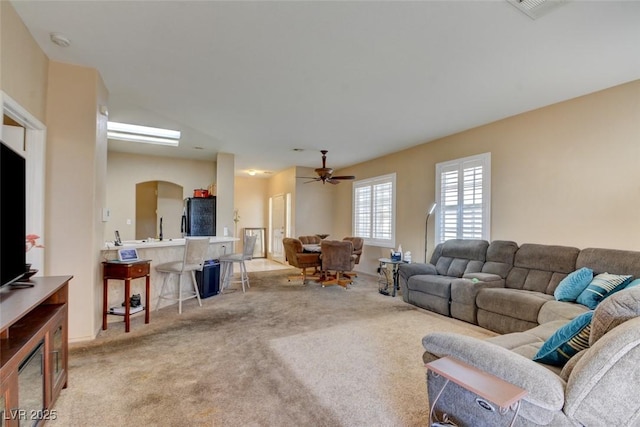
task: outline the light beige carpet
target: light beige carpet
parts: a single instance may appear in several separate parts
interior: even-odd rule
[[[94,341],[70,346],[69,387],[63,391],[55,407],[58,419],[50,425],[69,426],[99,425],[104,426],[140,425],[149,426],[422,426],[427,424],[428,408],[422,353],[421,338],[429,332],[447,330],[480,337],[494,335],[477,327],[422,310],[403,302],[401,297],[392,298],[378,294],[375,278],[361,275],[348,291],[336,286],[322,288],[317,282],[302,286],[299,281],[287,281],[287,275],[296,274],[294,270],[250,274],[252,287],[244,294],[240,291],[230,292],[203,300],[203,307],[198,307],[191,299],[180,316],[174,306],[152,313],[150,325],[145,325],[141,315],[132,320],[131,332],[125,335],[123,323],[114,323]]]

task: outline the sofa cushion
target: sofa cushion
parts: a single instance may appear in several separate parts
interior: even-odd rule
[[[447,276],[460,277],[466,273],[480,272],[486,259],[486,253],[489,243],[484,240],[475,240],[451,239],[437,246],[431,259],[431,264],[435,264],[438,274]]]
[[[591,327],[591,322],[593,315],[593,310],[582,314],[556,331],[542,346],[538,352],[533,358],[534,361],[557,366],[563,366],[572,356],[589,347],[589,338]]]
[[[593,278],[593,270],[587,267],[583,267],[571,273],[563,279],[561,281],[554,292],[554,296],[557,301],[574,302],[578,297],[587,287]]]
[[[538,315],[538,323],[543,324],[557,320],[561,320],[566,323],[583,313],[590,310],[590,309],[583,305],[570,302],[563,302],[554,300],[550,300],[543,305]]]
[[[568,322],[563,320],[551,322],[522,332],[515,332],[488,338],[487,341],[491,342],[529,359],[532,359],[542,346],[556,331]],[[543,365],[552,371],[559,374],[562,369],[558,367],[549,365]]]
[[[518,247],[516,242],[510,241],[495,240],[491,242],[487,249],[486,256],[486,260],[482,268],[482,272],[497,275],[504,279],[512,267],[514,261],[514,257]]]
[[[542,306],[548,301],[553,300],[552,296],[543,293],[516,289],[498,288],[487,288],[479,291],[476,301],[478,308],[493,313],[505,315],[514,318],[532,322],[537,324],[538,314]]]
[[[573,247],[533,244],[524,244],[518,248],[514,258],[514,266],[506,277],[506,287],[518,289],[523,289],[546,293],[552,295],[556,287],[563,278],[576,269],[575,264],[579,249]]]
[[[625,289],[628,289],[638,285],[640,285],[640,278],[637,279],[633,280],[629,283],[629,284],[625,286]]]
[[[591,334],[589,338],[591,346],[610,330],[632,318],[640,316],[640,287],[634,287],[622,290],[611,296],[598,305],[594,312],[594,316],[592,322]]]
[[[631,275],[621,275],[605,273],[601,273],[594,277],[591,282],[583,292],[578,297],[576,301],[578,303],[593,309],[606,297],[622,289],[631,281],[632,277]]]
[[[631,275],[635,277],[640,277],[640,252],[636,251],[596,248],[586,248],[581,250],[576,261],[576,269],[583,267],[589,267],[597,274],[605,272],[614,272],[617,274]]]

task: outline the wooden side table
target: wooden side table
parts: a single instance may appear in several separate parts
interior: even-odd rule
[[[124,314],[125,326],[125,332],[130,332],[130,305],[131,279],[146,277],[145,296],[145,304],[144,308],[145,314],[145,324],[149,324],[150,300],[150,266],[151,260],[139,260],[137,261],[129,261],[125,262],[115,261],[109,261],[103,262],[103,320],[102,329],[107,330],[107,315],[109,314],[108,301],[108,279],[119,280],[124,280],[125,284],[125,310]]]
[[[444,357],[426,364],[426,368],[447,379],[431,405],[429,420],[430,426],[434,421],[434,412],[436,404],[445,388],[451,381],[487,400],[498,406],[501,414],[505,414],[511,409],[515,412],[510,425],[513,426],[518,415],[520,403],[521,399],[528,395],[527,391],[482,370],[451,357]],[[444,413],[445,423],[448,416]],[[478,404],[484,404],[478,400]]]

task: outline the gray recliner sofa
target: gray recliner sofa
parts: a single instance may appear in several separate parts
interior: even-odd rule
[[[454,280],[475,273],[480,273],[485,263],[487,250],[489,243],[484,240],[472,240],[452,239],[438,245],[435,249],[429,264],[418,263],[401,265],[399,269],[399,279],[402,297],[404,301],[435,312],[448,316],[450,315],[451,286]]]
[[[637,397],[640,372],[637,368],[640,362],[640,285],[608,295],[597,307],[592,318],[588,348],[571,357],[563,368],[533,361],[534,357],[546,341],[560,328],[589,309],[581,304],[554,300],[554,292],[561,280],[570,273],[584,267],[592,269],[594,275],[606,272],[640,278],[640,252],[597,248],[579,249],[565,246],[522,244],[514,253],[512,265],[501,281],[490,274],[472,279],[472,274],[452,281],[450,315],[502,334],[485,340],[449,333],[435,333],[423,337],[425,363],[448,355],[527,390],[528,394],[523,400],[515,426],[592,426],[609,425],[640,426],[640,401]],[[436,412],[449,414],[451,420],[461,426],[488,426],[510,421],[513,411],[488,410],[477,403],[477,395],[453,383],[442,389],[444,379],[430,372],[427,376],[429,399],[431,403],[439,396]],[[404,271],[400,280],[411,282],[416,267]],[[453,309],[457,301],[463,301],[463,311]],[[487,261],[496,255],[489,255],[491,244],[486,256]],[[503,255],[509,246],[502,242]]]
[[[485,289],[478,293],[476,300],[477,310],[477,324],[487,329],[501,333],[505,333],[528,330],[539,325],[538,317],[541,309],[548,302],[554,300],[554,292],[561,280],[576,269],[576,262],[579,252],[578,248],[563,246],[532,244],[522,244],[515,253],[513,266],[506,277],[504,287],[500,288]],[[577,311],[571,313],[570,318],[586,310],[582,305],[578,307],[574,304],[564,304],[564,310],[571,310],[575,307]]]
[[[432,333],[423,338],[424,353],[423,358],[426,363],[442,357],[449,356],[503,379],[526,390],[528,394],[522,401],[514,426],[636,426],[640,425],[640,400],[637,396],[640,389],[640,295],[640,285],[617,292],[600,303],[594,311],[589,338],[590,347],[573,356],[563,368],[533,362],[532,356],[563,322],[560,318],[524,332],[517,332],[483,340],[452,333]],[[427,384],[430,403],[439,395],[434,411],[439,420],[447,414],[449,420],[459,426],[488,426],[508,424],[514,415],[513,411],[491,410],[477,403],[477,395],[451,382],[444,388],[446,378],[427,371]]]

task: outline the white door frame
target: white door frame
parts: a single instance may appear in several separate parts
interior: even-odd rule
[[[46,247],[45,238],[45,165],[46,141],[46,126],[3,91],[0,91],[0,108],[3,116],[7,116],[25,128],[24,154],[26,159],[26,234],[36,234],[40,236],[38,243],[45,246],[44,250],[34,250],[27,252],[27,262],[32,264],[33,268],[39,269],[38,275],[45,275],[45,253]],[[0,140],[2,137],[2,130],[0,126]]]
[[[291,217],[290,213],[291,209],[291,193],[275,195],[269,198],[269,234],[271,237],[269,240],[269,254],[271,259],[278,262],[286,263],[282,241],[282,237],[290,237],[291,233]],[[282,221],[274,221],[274,199],[281,199],[283,205],[281,210],[283,217],[278,219]],[[284,224],[283,230],[275,230],[274,223]]]

